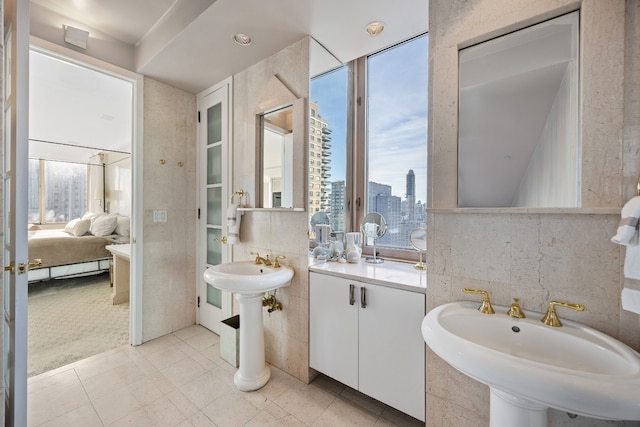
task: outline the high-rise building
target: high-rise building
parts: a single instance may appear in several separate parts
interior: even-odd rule
[[[329,213],[332,230],[337,233],[344,233],[346,225],[344,212],[346,187],[344,180],[331,182],[330,204]]]
[[[416,217],[415,206],[416,202],[415,197],[415,177],[414,170],[410,169],[406,177],[406,211],[406,215],[409,221],[413,221]]]
[[[327,212],[329,207],[329,185],[330,171],[331,139],[327,121],[320,116],[317,104],[310,102],[309,150],[309,215],[311,216],[315,213],[320,211]]]

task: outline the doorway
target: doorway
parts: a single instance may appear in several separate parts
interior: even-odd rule
[[[30,50],[29,165],[29,255],[33,258],[41,258],[43,265],[29,272],[29,349],[28,372],[30,376],[100,353],[121,344],[140,344],[139,309],[128,302],[116,301],[113,295],[112,253],[107,249],[116,245],[130,246],[136,241],[135,154],[138,141],[136,101],[141,92],[141,77],[63,48],[52,46],[41,47],[37,42]],[[31,237],[40,234],[59,234],[62,239],[36,257]],[[137,277],[138,265],[134,252],[129,249],[131,264],[126,279]],[[136,293],[138,280],[131,280],[131,295]],[[81,241],[89,238],[97,240],[86,248]],[[72,170],[81,171],[71,178],[65,174]],[[34,162],[38,164],[37,174],[31,166]],[[92,309],[86,306],[90,303],[97,304]],[[46,171],[58,170],[58,174]]]

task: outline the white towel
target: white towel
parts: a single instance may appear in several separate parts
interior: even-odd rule
[[[640,216],[640,196],[634,197],[625,204],[621,211],[621,219],[615,236],[611,238],[612,242],[626,246],[634,246],[638,245],[638,224]]]
[[[625,310],[633,312],[640,314],[640,291],[627,288],[623,288],[621,295],[622,307]]]
[[[227,212],[227,225],[228,229],[227,242],[230,244],[240,243],[240,230],[242,211],[239,210],[239,205],[233,203],[229,205]]]
[[[640,280],[640,246],[636,245],[634,246],[627,246],[626,250],[624,266],[624,276],[628,278],[633,279]]]

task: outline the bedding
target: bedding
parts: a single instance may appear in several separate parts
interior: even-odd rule
[[[100,237],[88,234],[80,236],[75,236],[68,233],[61,229],[53,230],[36,230],[28,232],[28,243],[29,259],[33,260],[38,258],[42,260],[42,268],[78,263],[100,259],[111,258],[111,253],[104,247],[110,243],[106,237]]]

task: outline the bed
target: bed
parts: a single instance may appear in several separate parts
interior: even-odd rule
[[[117,233],[118,229],[112,229],[110,233],[116,233],[106,235],[93,235],[90,231],[76,236],[68,227],[64,229],[55,229],[33,230],[28,231],[28,251],[30,260],[41,259],[43,265],[29,270],[28,275],[29,282],[46,280],[57,278],[99,273],[110,269],[112,254],[104,247],[110,244],[128,242],[129,231],[127,228],[125,236]]]

